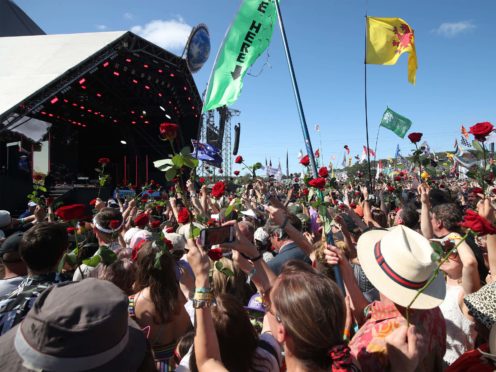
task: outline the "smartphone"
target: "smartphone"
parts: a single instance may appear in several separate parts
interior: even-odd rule
[[[200,243],[204,248],[209,249],[214,245],[225,243],[233,242],[234,240],[235,234],[233,226],[220,226],[222,227],[217,227],[202,229],[200,233]]]

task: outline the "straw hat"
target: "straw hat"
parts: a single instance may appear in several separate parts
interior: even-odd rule
[[[404,307],[408,306],[417,293],[419,289],[423,287],[435,271],[437,264],[432,259],[433,250],[428,240],[418,233],[404,226],[397,226],[390,229],[372,230],[362,235],[359,239],[357,245],[357,252],[360,263],[368,279],[378,290],[396,304]],[[438,275],[428,288],[417,298],[411,308],[416,309],[430,309],[439,306],[445,299],[446,287],[443,275]]]

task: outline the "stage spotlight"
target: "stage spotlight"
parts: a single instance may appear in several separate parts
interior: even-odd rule
[[[161,106],[159,106],[160,109],[165,112],[165,108]]]
[[[120,143],[124,145],[128,144],[127,143],[125,140],[121,140]]]
[[[167,114],[166,115],[165,114],[166,118],[171,119],[171,116]],[[164,111],[165,111],[165,110],[164,109]]]

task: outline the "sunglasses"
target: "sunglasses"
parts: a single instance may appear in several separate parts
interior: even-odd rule
[[[270,298],[270,294],[272,289],[272,287],[271,287],[265,291],[261,294],[262,298],[262,306],[264,307],[265,311],[273,315],[278,323],[282,323],[282,321],[279,315],[280,314],[274,313],[272,311],[272,306]]]

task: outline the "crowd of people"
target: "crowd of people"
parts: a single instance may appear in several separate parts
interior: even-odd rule
[[[367,187],[364,178],[332,183],[332,188],[314,187],[302,178],[279,182],[271,178],[254,178],[231,187],[229,177],[214,184],[204,179],[176,179],[177,185],[169,189],[151,181],[136,198],[94,199],[90,205],[65,205],[55,210],[46,203],[31,203],[22,217],[16,218],[8,211],[0,210],[0,259],[2,270],[0,284],[0,371],[240,371],[493,371],[496,367],[496,226],[496,218],[491,189],[485,190],[470,181],[453,178],[434,184],[418,183],[414,175],[403,172],[392,178],[382,177]],[[225,237],[208,233],[230,231]]]

